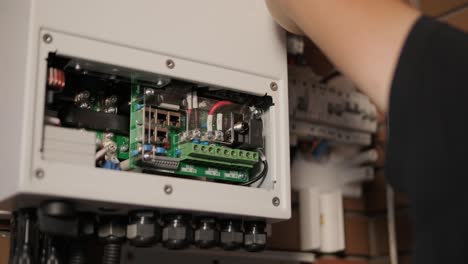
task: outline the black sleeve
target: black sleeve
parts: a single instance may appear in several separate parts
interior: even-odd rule
[[[468,43],[468,35],[445,24],[423,17],[415,24],[406,41],[397,67],[392,85],[389,106],[389,139],[387,149],[386,175],[391,184],[397,189],[405,191],[410,198],[415,234],[415,250],[414,263],[466,263],[468,256]]]

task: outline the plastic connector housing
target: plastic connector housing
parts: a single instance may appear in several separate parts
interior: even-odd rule
[[[181,155],[180,159],[185,161],[190,160],[205,162],[209,164],[231,167],[240,167],[251,168],[259,162],[259,154],[256,152],[229,148],[212,145],[207,145],[192,143],[187,143],[180,145]]]

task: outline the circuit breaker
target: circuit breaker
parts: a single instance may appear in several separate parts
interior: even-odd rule
[[[0,84],[5,94],[0,113],[4,129],[1,138],[1,159],[0,209],[13,211],[39,208],[39,212],[18,216],[22,226],[27,221],[38,221],[41,232],[54,232],[52,224],[64,215],[68,220],[84,213],[97,216],[98,235],[125,236],[137,244],[140,236],[136,223],[150,222],[160,234],[148,243],[162,241],[167,248],[181,248],[192,244],[216,246],[233,249],[243,246],[253,251],[261,250],[265,244],[263,234],[265,223],[290,218],[289,139],[287,75],[285,36],[271,18],[263,1],[168,0],[123,2],[119,1],[90,1],[29,0],[25,1],[3,1],[0,5],[0,31],[3,35],[0,52],[4,65],[0,73]],[[63,235],[76,236],[82,231],[78,227],[56,231]],[[119,223],[129,227],[118,234],[109,234],[105,231],[118,230]],[[205,230],[214,230],[207,240]],[[71,220],[64,226],[75,226]]]
[[[292,161],[291,176],[293,190],[299,191],[300,239],[301,249],[308,251],[312,250],[324,253],[336,253],[345,249],[345,238],[343,208],[342,201],[343,197],[360,197],[362,193],[361,182],[373,180],[374,174],[373,164],[378,158],[378,152],[373,147],[372,136],[376,131],[378,123],[377,118],[378,113],[376,107],[367,96],[358,91],[354,85],[344,77],[340,77],[343,81],[338,85],[326,83],[309,68],[304,66],[295,65],[289,67],[289,82],[290,96],[289,101],[291,124],[291,138],[297,150]]]

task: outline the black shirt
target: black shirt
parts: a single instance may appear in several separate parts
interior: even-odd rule
[[[386,174],[390,182],[396,189],[405,191],[409,196],[411,204],[411,213],[415,235],[415,244],[413,262],[417,264],[446,263],[468,263],[468,35],[445,24],[423,17],[416,23],[404,45],[394,78],[390,97],[389,118],[389,136],[387,157]]]

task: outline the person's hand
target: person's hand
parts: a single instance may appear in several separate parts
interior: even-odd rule
[[[361,91],[368,95],[381,111],[386,111],[388,106],[391,85],[402,48],[412,27],[421,15],[418,11],[414,9],[402,0],[360,0],[356,1],[348,0],[266,0],[266,5],[277,22],[287,30],[294,33],[305,33],[327,56],[340,71],[354,81]]]
[[[300,35],[305,35],[302,31],[289,17],[291,10],[291,0],[266,0],[266,4],[272,16],[278,24],[288,31],[292,33]]]

